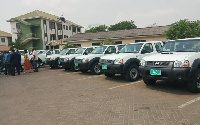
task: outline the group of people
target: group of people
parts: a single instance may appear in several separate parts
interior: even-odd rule
[[[5,51],[1,56],[0,54],[0,74],[2,73],[2,69],[5,68],[4,73],[6,75],[10,75],[15,76],[15,68],[17,71],[18,75],[20,75],[20,71],[26,73],[26,71],[30,70],[31,71],[33,70],[34,72],[38,72],[38,69],[37,65],[38,61],[38,55],[36,50],[34,49],[32,49],[33,52],[32,63],[30,61],[28,55],[29,55],[27,50],[25,48],[24,53],[25,53],[24,56],[24,68],[22,68],[21,63],[21,55],[18,50],[12,50],[12,52],[10,53]]]

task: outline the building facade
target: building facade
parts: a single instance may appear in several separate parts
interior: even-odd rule
[[[9,42],[13,41],[12,40],[12,35],[9,33],[2,31],[0,31],[0,51],[8,51],[10,47],[8,47]]]
[[[65,38],[68,38],[78,33],[81,33],[81,28],[83,28],[83,27],[63,18],[65,17],[60,17],[53,15],[37,10],[34,11],[14,18],[12,18],[6,22],[10,22],[11,26],[12,37],[12,41],[15,42],[17,38],[18,39],[22,41],[20,42],[24,42],[27,43],[26,46],[28,49],[34,48],[39,49],[48,49],[52,48],[52,43],[56,40],[61,40]],[[59,45],[55,45],[54,48],[59,48]]]
[[[67,39],[65,42],[68,42],[75,45],[83,47],[92,46],[98,46],[103,40],[110,39],[116,42],[114,43],[117,44],[124,44],[140,42],[153,41],[167,41],[167,40],[163,33],[166,30],[170,27],[168,26],[156,26],[158,27],[153,27],[139,28],[128,30],[109,31],[105,32],[89,33],[83,33],[77,34]]]

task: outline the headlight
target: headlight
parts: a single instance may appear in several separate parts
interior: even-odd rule
[[[123,59],[119,58],[115,60],[114,63],[115,64],[123,64]]]
[[[139,64],[141,66],[145,66],[145,60],[141,60]]]
[[[190,65],[189,66],[189,61],[187,60],[180,61],[176,60],[174,63],[174,67],[189,67]]]
[[[83,58],[82,61],[84,63],[89,62],[89,59],[87,59]]]
[[[65,62],[70,60],[68,59],[70,58],[65,58],[64,60]]]

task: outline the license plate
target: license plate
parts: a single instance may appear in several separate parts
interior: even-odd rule
[[[151,69],[150,72],[151,75],[161,75],[161,70],[157,70]]]
[[[107,65],[102,65],[102,69],[107,69]]]
[[[75,63],[75,66],[78,66],[78,63]]]

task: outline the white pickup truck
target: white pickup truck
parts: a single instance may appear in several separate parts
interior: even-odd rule
[[[78,48],[78,50],[73,54],[68,55],[64,55],[59,58],[60,65],[62,65],[62,66],[65,70],[69,70],[71,69],[73,71],[78,71],[79,69],[79,67],[74,65],[74,61],[75,57],[83,55],[87,55],[93,51],[96,47],[80,47],[82,48]]]
[[[45,60],[46,64],[47,64],[52,68],[58,68],[59,66],[59,58],[64,55],[74,54],[77,49],[78,48],[66,48],[68,49],[63,49],[60,53],[56,54],[53,54],[46,57]]]
[[[91,70],[92,74],[98,75],[101,74],[101,71],[98,66],[99,61],[100,57],[107,55],[114,54],[120,50],[117,48],[122,46],[120,45],[105,45],[98,47],[94,50],[94,52],[93,50],[91,54],[79,56],[75,58],[75,66],[78,66],[79,67],[81,72],[84,73],[88,71],[89,70]]]
[[[168,41],[160,51],[160,53],[151,56],[145,57],[141,60],[140,65],[141,63],[140,70],[140,74],[142,75],[144,83],[147,85],[155,85],[157,80],[165,80],[173,82],[171,83],[176,83],[178,82],[183,83],[187,83],[188,89],[192,92],[200,92],[200,38],[187,38],[189,39],[184,39],[174,40]]]
[[[148,56],[157,53],[157,52],[163,46],[163,42],[161,41],[149,41],[151,42],[147,42],[131,43],[126,45],[116,54],[108,55],[101,57],[99,62],[99,66],[102,72],[108,77],[112,77],[116,74],[120,74],[123,76],[125,76],[125,79],[129,81],[134,81],[138,79],[139,75],[139,70],[138,72],[139,64],[140,61],[143,57]]]

